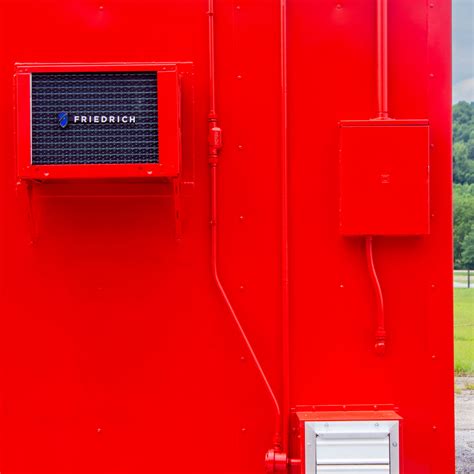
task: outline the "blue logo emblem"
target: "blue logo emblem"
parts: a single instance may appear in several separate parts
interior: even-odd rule
[[[68,114],[67,112],[60,112],[58,115],[59,125],[60,123],[61,128],[66,128],[68,124],[69,121]]]

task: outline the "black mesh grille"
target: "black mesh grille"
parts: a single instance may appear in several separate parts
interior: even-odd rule
[[[101,73],[32,73],[32,165],[54,165],[158,163],[158,117],[157,72],[123,72]]]

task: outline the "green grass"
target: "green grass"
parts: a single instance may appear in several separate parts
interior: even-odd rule
[[[454,290],[455,298],[454,306],[455,314],[455,369],[457,374],[474,374],[474,289],[457,288]]]

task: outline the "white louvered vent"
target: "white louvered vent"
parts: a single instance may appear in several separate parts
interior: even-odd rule
[[[398,421],[357,421],[353,422],[308,422],[305,429],[306,443],[306,467],[305,474],[345,474],[349,473],[364,474],[399,474],[399,432]]]

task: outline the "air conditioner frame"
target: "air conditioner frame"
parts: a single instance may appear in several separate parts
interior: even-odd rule
[[[16,146],[17,172],[19,180],[33,180],[37,181],[54,180],[113,179],[131,179],[176,178],[181,172],[181,125],[179,63],[128,63],[72,64],[15,64],[15,82],[16,98],[15,102],[16,122]],[[143,72],[145,71],[157,72],[159,86],[158,110],[159,120],[159,162],[155,163],[114,164],[46,165],[32,165],[32,137],[31,78],[33,73],[120,72]]]

